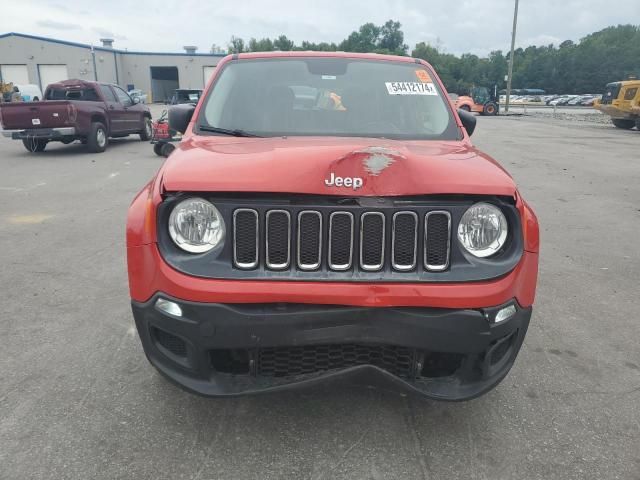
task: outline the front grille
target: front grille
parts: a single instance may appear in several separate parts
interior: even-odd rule
[[[337,272],[356,270],[364,272],[378,272],[383,271],[410,272],[423,267],[426,271],[439,272],[448,269],[450,262],[451,215],[448,211],[438,210],[419,214],[410,210],[393,211],[385,213],[378,211],[330,211],[309,209],[291,212],[283,209],[266,210],[259,214],[257,209],[235,209],[233,216],[233,264],[238,269],[254,269],[260,265],[260,255],[264,254],[263,265],[267,270],[280,271],[296,269],[302,272],[309,272],[322,269]],[[264,233],[261,237],[261,222],[264,222]],[[420,251],[422,259],[417,259]]]
[[[383,345],[345,344],[330,344],[328,345],[315,345],[286,347],[264,348],[258,352],[257,375],[268,377],[287,377],[347,368],[362,365],[371,365],[376,366],[400,377],[409,378],[415,375],[415,350],[403,347]]]
[[[409,347],[384,344],[345,343],[343,344],[329,344],[286,346],[242,349],[217,349],[209,351],[211,366],[217,373],[254,377],[285,379],[300,376],[335,371],[365,365],[375,366],[399,377],[412,380],[453,376],[462,365],[464,354],[427,351]]]

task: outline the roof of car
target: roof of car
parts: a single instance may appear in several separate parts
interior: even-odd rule
[[[69,79],[49,84],[47,87],[55,86],[60,87],[67,88],[92,86],[101,82],[90,81],[79,79]]]
[[[410,63],[417,63],[421,61],[412,57],[371,53],[342,52],[306,51],[274,51],[272,52],[254,52],[237,54],[231,55],[235,58],[242,59],[265,58],[280,58],[301,57],[352,58],[394,61]]]

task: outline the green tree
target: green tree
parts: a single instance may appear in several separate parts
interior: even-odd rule
[[[231,54],[236,54],[245,52],[245,44],[243,39],[238,37],[232,36],[228,45],[228,53]]]
[[[630,75],[640,76],[640,26],[620,25],[607,28],[589,35],[577,42],[567,40],[557,45],[530,46],[516,49],[514,57],[513,88],[539,88],[551,93],[589,93],[600,92],[606,83],[625,79]],[[299,46],[284,35],[272,40],[267,38],[258,40],[253,37],[246,45],[243,39],[233,36],[228,46],[229,53],[240,53],[248,51],[297,50],[372,52],[406,55],[408,48],[399,22],[389,19],[384,25],[378,26],[371,22],[363,24],[340,43],[315,43],[303,40]],[[421,42],[413,49],[412,56],[426,60],[436,69],[449,91],[464,94],[472,85],[505,88],[504,77],[507,73],[509,56],[501,51],[493,51],[486,58],[471,54],[453,55],[444,52],[440,46]]]
[[[280,35],[278,38],[273,41],[273,46],[275,50],[286,51],[290,51],[294,49],[294,42],[290,40],[284,35]]]
[[[400,22],[389,20],[380,28],[380,37],[377,46],[377,50],[392,54],[401,55],[406,55],[408,47],[404,42],[404,34],[402,31]]]
[[[255,40],[257,39],[253,38],[249,41],[248,50],[252,52],[256,52],[271,51],[275,50],[274,43],[270,38],[264,38],[260,40]]]

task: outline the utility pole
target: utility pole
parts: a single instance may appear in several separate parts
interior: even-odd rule
[[[515,43],[517,22],[518,8],[519,0],[515,0],[515,6],[513,22],[512,35],[510,55],[509,63],[507,84],[505,112],[509,112],[510,97],[512,82]]]
[[[95,50],[92,44],[91,46],[91,52],[93,65],[94,75],[94,79],[97,83],[98,79],[97,70],[95,54]]]

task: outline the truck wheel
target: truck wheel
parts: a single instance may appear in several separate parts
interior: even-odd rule
[[[162,146],[161,151],[161,155],[165,157],[166,158],[174,151],[176,147],[173,144],[169,143],[164,143]]]
[[[30,138],[26,138],[21,140],[26,150],[30,152],[40,152],[44,151],[48,142],[47,140],[41,139]]]
[[[139,134],[141,141],[149,141],[151,138],[153,130],[152,131],[152,126],[151,119],[148,117],[144,117],[144,128]]]
[[[93,122],[91,126],[90,132],[87,138],[87,144],[89,152],[94,153],[100,153],[105,151],[108,142],[107,131],[105,127],[102,123],[98,122]]]
[[[498,111],[498,106],[493,102],[489,102],[484,106],[483,111],[483,115],[492,116],[493,116],[497,115]]]
[[[164,144],[164,143],[159,142],[154,144],[153,149],[154,153],[158,156],[163,156],[162,153],[162,148]]]
[[[471,108],[467,105],[463,105],[458,108],[467,112],[470,112],[471,110]]]
[[[639,132],[640,130],[640,119],[639,117],[636,121],[636,127]]]
[[[612,119],[612,123],[613,123],[615,127],[623,129],[632,129],[635,125],[636,122],[634,120],[622,119]]]

